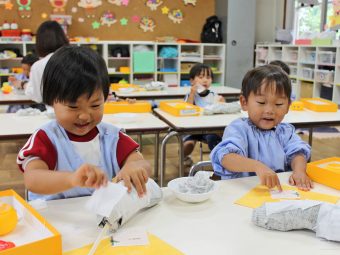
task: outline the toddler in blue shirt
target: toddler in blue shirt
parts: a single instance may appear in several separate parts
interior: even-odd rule
[[[276,187],[280,190],[282,190],[278,177],[276,173],[289,170],[293,171],[289,179],[290,185],[296,185],[299,189],[307,191],[311,189],[313,185],[306,173],[306,162],[310,158],[311,150],[310,146],[302,140],[299,136],[295,134],[295,128],[290,124],[281,122],[289,110],[291,91],[291,84],[288,75],[279,67],[272,65],[266,65],[250,70],[245,76],[242,82],[242,89],[240,99],[240,103],[243,110],[248,112],[248,118],[243,118],[235,120],[225,129],[222,141],[213,150],[210,155],[215,173],[225,179],[229,179],[257,175],[260,179],[262,185],[266,185],[270,189]]]

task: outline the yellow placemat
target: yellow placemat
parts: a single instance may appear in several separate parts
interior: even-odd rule
[[[183,255],[183,253],[178,250],[160,239],[152,234],[148,234],[150,244],[145,246],[140,246],[118,247],[114,247],[111,245],[110,238],[103,239],[99,245],[94,255],[105,255],[109,254],[111,255],[115,254],[124,255],[142,255],[146,254],[153,255],[165,254],[168,255]],[[63,255],[87,255],[91,248],[92,244],[70,251],[63,253]]]
[[[242,197],[236,201],[234,202],[237,204],[248,207],[252,208],[256,208],[261,206],[264,202],[274,202],[283,201],[280,199],[272,199],[269,190],[266,186],[258,185]],[[284,185],[282,186],[283,190],[294,190],[298,192],[300,196],[300,200],[305,200],[305,199],[322,201],[331,203],[335,204],[338,201],[339,197],[330,195],[323,194],[315,192],[310,191],[306,192],[300,190],[295,187]]]

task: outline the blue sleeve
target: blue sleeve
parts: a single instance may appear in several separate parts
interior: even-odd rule
[[[236,173],[226,170],[222,165],[222,160],[224,156],[231,153],[235,153],[245,157],[249,156],[248,155],[248,145],[247,132],[248,128],[245,123],[244,119],[241,119],[234,121],[227,127],[225,129],[222,140],[212,151],[210,155],[214,171],[217,175],[224,176],[233,175]]]
[[[282,139],[283,147],[286,157],[286,162],[290,167],[292,159],[298,154],[302,154],[305,158],[308,161],[311,155],[311,149],[310,145],[301,139],[295,132],[295,127],[290,124],[286,123],[282,123],[280,126],[280,131]]]

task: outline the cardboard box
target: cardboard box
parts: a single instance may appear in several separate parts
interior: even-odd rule
[[[164,101],[160,102],[160,109],[161,109],[166,112],[175,116],[195,116],[200,115],[201,111],[201,108],[197,106],[187,103],[181,100],[174,100],[170,101]]]
[[[0,255],[62,255],[62,242],[60,233],[44,219],[41,215],[13,190],[6,190],[4,191],[0,191],[0,202],[6,203],[12,205],[16,211],[19,219],[16,228],[8,234],[0,237],[1,240],[9,241],[14,243],[16,247],[1,251],[0,250]]]
[[[337,112],[338,108],[338,106],[337,104],[325,99],[319,98],[301,98],[300,101],[302,101],[304,103],[304,107],[310,110],[318,112]]]
[[[108,102],[104,104],[104,114],[121,113],[142,113],[151,112],[152,108],[151,105],[152,104],[147,101],[138,101],[134,103],[129,103],[125,101],[122,101],[118,102]]]
[[[340,190],[340,158],[338,157],[330,157],[332,158],[328,158],[321,160],[312,162],[307,164],[307,173],[310,178],[314,181],[333,188]]]

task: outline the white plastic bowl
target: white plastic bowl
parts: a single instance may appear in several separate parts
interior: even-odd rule
[[[178,184],[184,182],[188,178],[193,178],[191,177],[181,177],[170,181],[167,186],[174,193],[177,198],[185,202],[193,203],[197,203],[202,202],[210,198],[213,193],[217,190],[217,184],[215,181],[211,180],[213,182],[213,186],[211,190],[209,192],[196,194],[187,193],[183,193],[179,191]]]

